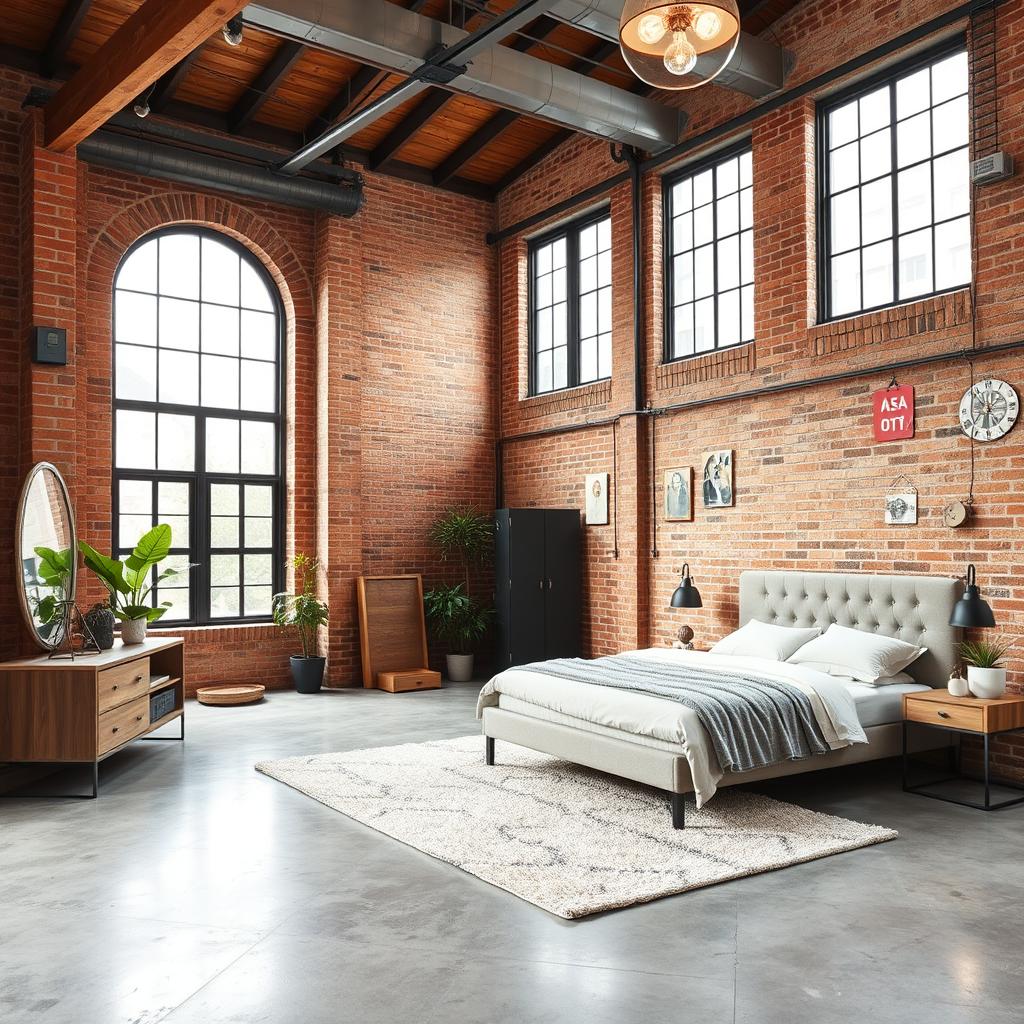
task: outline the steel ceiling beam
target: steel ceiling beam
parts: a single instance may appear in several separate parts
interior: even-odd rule
[[[91,0],[68,0],[62,9],[55,26],[45,46],[43,64],[51,76],[55,76],[64,61],[68,51],[75,39],[91,4]]]

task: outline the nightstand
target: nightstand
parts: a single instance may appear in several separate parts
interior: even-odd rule
[[[904,791],[984,810],[995,810],[1024,802],[1024,796],[991,802],[991,785],[1022,791],[1024,786],[990,777],[990,737],[1024,730],[1024,696],[1009,695],[996,699],[986,699],[953,696],[943,689],[907,694],[903,696],[903,787]],[[927,790],[939,785],[964,778],[959,770],[959,740],[956,746],[956,774],[912,786],[908,782],[907,735],[910,724],[943,730],[948,733],[981,737],[983,744],[983,772],[984,802],[971,801]]]

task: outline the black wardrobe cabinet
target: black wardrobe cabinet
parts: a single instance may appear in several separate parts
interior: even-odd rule
[[[517,665],[554,658],[579,656],[581,625],[581,519],[578,509],[498,509],[495,521],[496,553],[497,671]]]

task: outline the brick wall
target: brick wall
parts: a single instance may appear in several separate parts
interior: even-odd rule
[[[1024,508],[1020,496],[1024,425],[998,443],[975,446],[975,513],[968,526],[953,532],[941,523],[941,507],[969,492],[970,444],[959,430],[956,408],[970,378],[966,362],[953,359],[902,372],[899,381],[917,388],[917,435],[913,440],[879,445],[872,438],[871,393],[889,382],[882,372],[830,384],[821,377],[970,346],[972,304],[969,290],[819,327],[816,307],[814,97],[797,100],[753,123],[755,246],[755,343],[677,363],[662,362],[661,174],[677,165],[646,175],[643,191],[645,401],[655,408],[699,401],[696,407],[638,420],[633,411],[629,186],[612,190],[615,325],[612,381],[548,397],[526,399],[526,235],[511,237],[501,244],[502,437],[621,415],[617,466],[619,558],[614,557],[614,525],[587,528],[584,643],[590,655],[669,640],[680,622],[690,621],[703,641],[713,641],[736,626],[739,572],[746,567],[959,576],[973,560],[1004,635],[1024,635]],[[1024,246],[1018,227],[1024,208],[1024,174],[979,191],[975,207],[979,243],[977,289],[977,375],[1003,377],[1024,393],[1024,351],[985,356],[986,347],[1022,338]],[[796,54],[794,85],[954,6],[930,1],[878,6],[858,0],[841,5],[807,0],[773,26],[773,37]],[[583,474],[613,469],[609,426],[597,426],[568,434],[517,439],[506,446],[503,481],[506,504],[583,507]],[[509,226],[619,171],[604,143],[578,139],[568,143],[501,195],[498,226]],[[998,10],[1002,143],[1021,166],[1024,80],[1013,72],[1024,52],[1024,7],[1004,3]],[[668,468],[693,466],[698,483],[695,519],[690,523],[666,523],[652,485]],[[735,450],[735,508],[703,509],[699,490],[701,455],[714,448]],[[680,95],[693,134],[722,122],[751,106],[743,96],[712,86]],[[884,493],[901,473],[919,489],[920,519],[916,526],[886,527],[883,522]],[[704,599],[704,609],[684,614],[667,608],[681,562],[688,561]],[[728,400],[744,391],[808,381],[812,386],[754,399]],[[1024,745],[1000,747],[1002,765],[1024,774]],[[1019,649],[1011,661],[1011,688],[1024,690],[1024,663]]]
[[[494,472],[494,256],[483,240],[493,225],[492,205],[369,174],[364,209],[350,220],[222,195],[86,165],[70,157],[56,158],[38,146],[38,113],[19,109],[33,80],[19,72],[0,68],[0,518],[13,525],[19,482],[33,461],[50,458],[65,472],[72,493],[79,533],[102,550],[110,550],[111,290],[117,263],[136,238],[168,224],[195,223],[221,231],[251,249],[275,279],[286,309],[287,549],[321,553],[333,619],[323,638],[330,686],[351,685],[360,679],[354,577],[362,573],[424,572],[428,583],[450,573],[425,542],[429,522],[452,503],[492,504]],[[253,680],[272,686],[289,686],[287,659],[298,641],[268,625],[183,629],[190,685]],[[0,657],[31,650],[14,600],[12,530],[0,532]],[[28,358],[28,326],[44,321],[69,331],[68,367],[36,367]],[[78,601],[85,606],[102,594],[85,573]]]

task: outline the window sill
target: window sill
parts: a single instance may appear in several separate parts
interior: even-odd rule
[[[244,622],[209,625],[174,626],[170,624],[162,628],[149,630],[149,636],[180,636],[186,639],[186,643],[199,645],[227,640],[239,641],[268,640],[278,637],[286,641],[290,640],[287,631],[278,627],[270,620],[255,622]]]
[[[532,417],[552,412],[594,407],[608,403],[611,399],[612,383],[610,378],[595,382],[527,397],[520,400],[520,405],[526,415]]]
[[[818,356],[862,346],[902,339],[969,324],[972,316],[970,287],[965,287],[919,300],[816,325],[810,329],[809,335],[813,354]]]
[[[756,343],[752,341],[692,356],[683,357],[662,363],[656,367],[655,380],[657,390],[669,390],[704,382],[752,372],[756,366]]]

